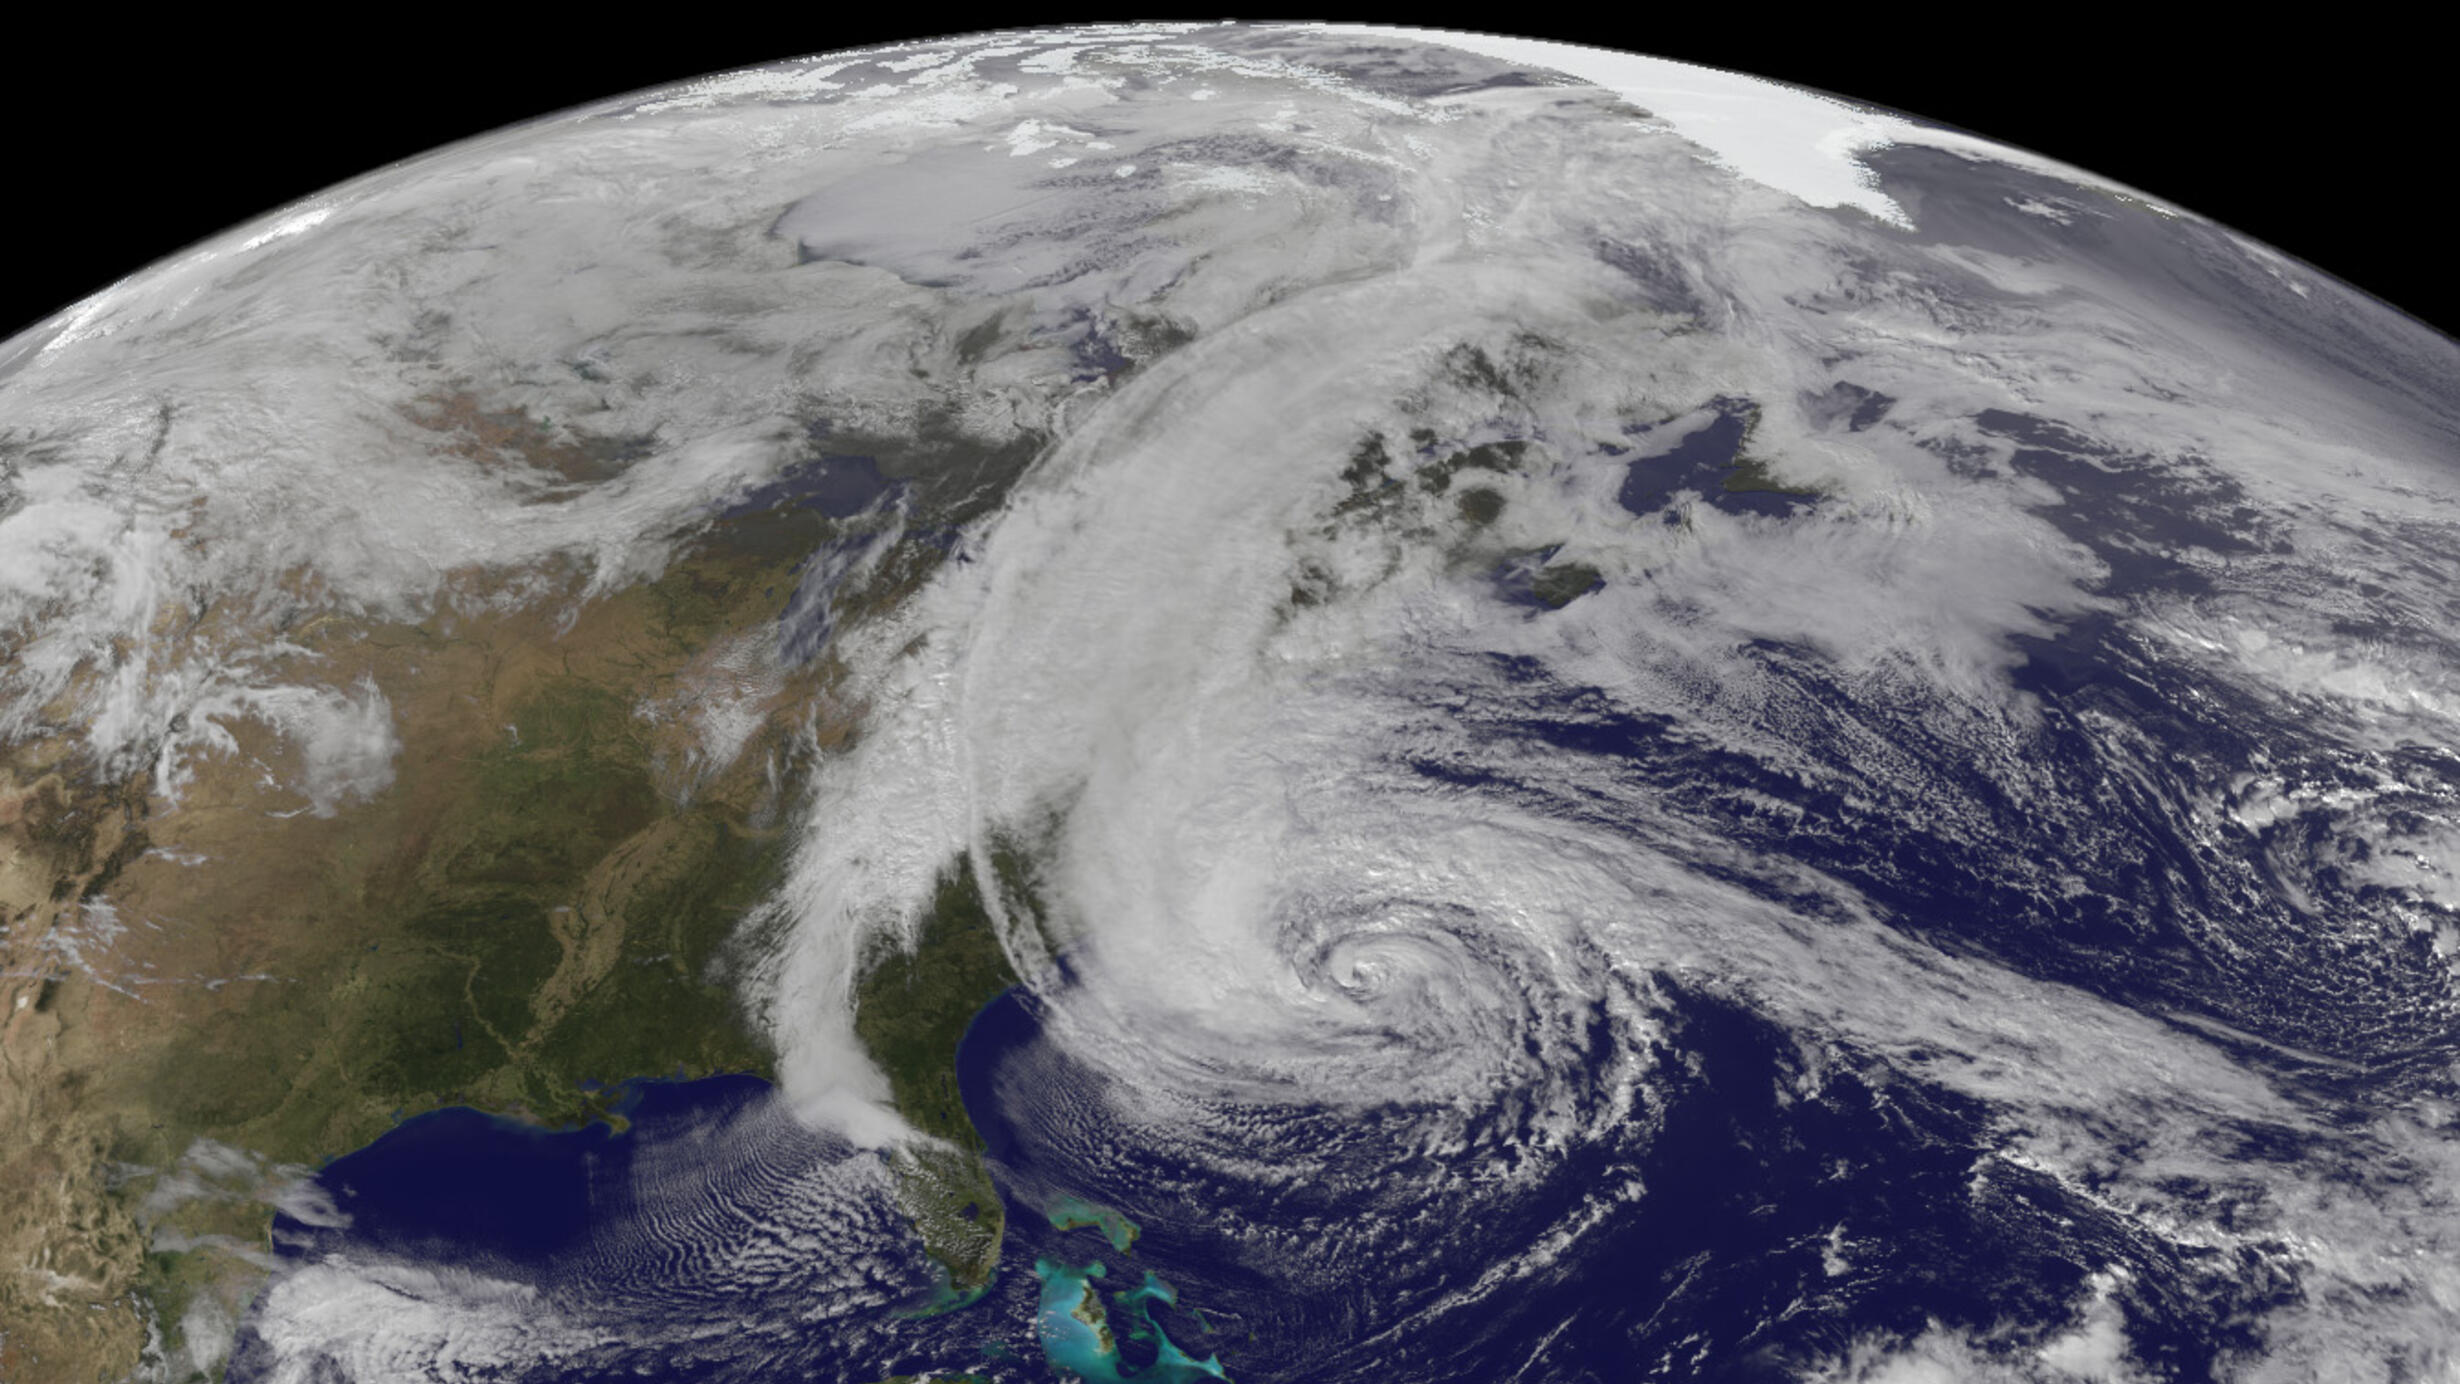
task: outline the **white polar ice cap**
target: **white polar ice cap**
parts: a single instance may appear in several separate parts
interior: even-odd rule
[[[1910,144],[2008,163],[2114,193],[2169,211],[2141,193],[2040,155],[1777,81],[1657,57],[1523,37],[1431,29],[1336,24],[1305,26],[1313,32],[1445,46],[1580,79],[1626,99],[1713,155],[1713,161],[1734,174],[1796,197],[1814,207],[1855,207],[1892,226],[1911,231],[1915,224],[1860,156],[1889,145]]]

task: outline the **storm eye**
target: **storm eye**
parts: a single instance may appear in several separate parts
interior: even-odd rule
[[[1338,981],[1341,987],[1354,996],[1363,998],[1371,997],[1383,988],[1388,979],[1389,971],[1385,963],[1372,957],[1352,959]]]
[[[0,1377],[764,1379],[1540,1384],[1649,1378],[2436,1379],[2453,1354],[2460,1130],[2460,345],[2216,224],[1979,136],[1733,72],[1517,39],[1329,26],[1166,25],[991,34],[783,61],[552,115],[379,171],[205,242],[0,343],[0,1112],[0,1273]],[[2243,139],[2291,195],[2375,233],[2419,205],[2275,142]],[[90,239],[98,217],[20,170],[16,231]],[[2028,94],[2048,61],[2038,42],[1979,54],[1988,77]],[[75,65],[94,106],[144,100],[122,66]],[[2233,126],[2129,134],[2202,161]],[[57,259],[10,261],[49,306]],[[16,154],[110,124],[50,120]]]

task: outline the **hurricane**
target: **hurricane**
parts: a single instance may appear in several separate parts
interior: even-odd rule
[[[0,1167],[108,1166],[16,1234],[52,1277],[1,1306],[0,1337],[158,1379],[1389,1381],[2436,1380],[2460,1371],[2460,679],[2460,346],[2319,270],[2138,189],[1921,119],[1727,72],[1505,37],[1362,28],[1230,24],[1015,31],[801,59],[607,100],[378,171],[128,279],[0,347],[0,813],[22,902],[3,954],[25,1109],[60,1112]],[[67,1324],[89,1277],[110,1327]]]

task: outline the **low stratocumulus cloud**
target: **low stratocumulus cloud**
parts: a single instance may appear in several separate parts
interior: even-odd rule
[[[0,488],[0,735],[76,708],[99,761],[152,757],[170,794],[201,757],[256,755],[318,816],[378,794],[414,753],[383,693],[297,650],[218,644],[206,614],[425,616],[463,600],[584,602],[663,570],[693,529],[834,437],[951,439],[1032,464],[881,499],[873,542],[815,556],[776,638],[726,646],[638,719],[689,728],[682,781],[744,753],[804,658],[826,665],[788,871],[740,936],[743,997],[775,1038],[784,1114],[732,1150],[757,1194],[668,1168],[603,1299],[515,1272],[337,1251],[290,1265],[265,1293],[240,1356],[267,1379],[470,1377],[613,1367],[644,1262],[717,1299],[764,1273],[834,1329],[915,1269],[852,1232],[899,1236],[888,1159],[920,1138],[857,1030],[862,966],[917,933],[951,867],[973,871],[1064,1089],[1018,1127],[1089,1168],[1146,1155],[1220,1208],[1178,1223],[1352,1332],[1309,1360],[1325,1379],[1453,1367],[1408,1351],[1541,1312],[1584,1274],[1658,1248],[1650,1197],[1716,1159],[1656,1163],[1705,1108],[1766,1107],[1727,1147],[1778,1187],[1719,1233],[1850,1187],[1863,1198],[1738,1276],[1668,1263],[1646,1292],[1749,1295],[1793,1272],[1817,1331],[1765,1360],[1820,1381],[2268,1379],[2451,1370],[2460,1182],[2446,1072],[2460,952],[2450,678],[2450,346],[2215,226],[2045,160],[1789,87],[1523,41],[1341,30],[1160,28],[987,37],[733,73],[485,138],[244,228],[1,349],[0,379],[34,438]],[[408,405],[447,383],[438,359],[517,380],[505,403],[637,441],[621,474],[573,485],[437,435]],[[2022,1302],[1976,1304],[1960,1256],[2001,1252],[2042,1285]],[[199,1144],[157,1196],[258,1174]],[[1868,1129],[1862,1151],[1787,1165],[1797,1129]],[[744,1337],[787,1351],[783,1294],[740,1312]],[[308,1228],[341,1229],[344,1209],[291,1187],[276,1204]],[[1042,916],[1029,919],[993,866],[1023,857]],[[1899,1194],[1943,1218],[1920,1236],[1879,1218]],[[1672,1353],[1681,1329],[1616,1319]],[[721,1221],[723,1253],[677,1246]]]

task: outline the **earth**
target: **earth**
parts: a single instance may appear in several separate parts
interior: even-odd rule
[[[997,33],[791,61],[604,101],[373,172],[142,271],[0,345],[0,1365],[5,1379],[846,1381],[2409,1380],[2460,1375],[2460,346],[2325,274],[2152,196],[1955,129],[1744,76],[1513,38],[1334,27],[1207,25]]]

